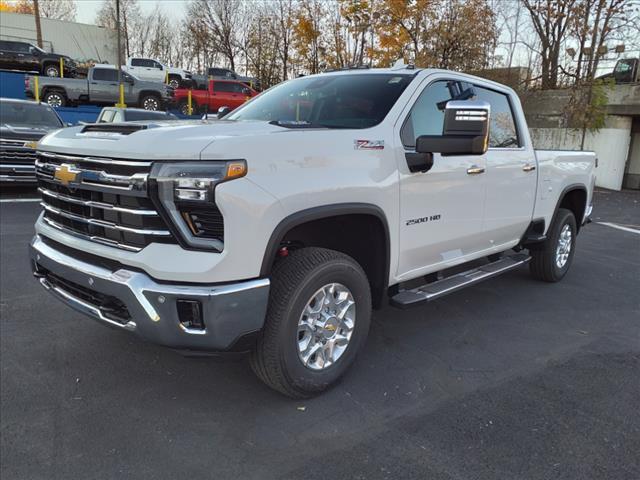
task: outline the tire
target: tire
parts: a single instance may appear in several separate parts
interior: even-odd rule
[[[140,102],[140,107],[146,110],[157,111],[161,110],[162,103],[160,99],[157,95],[153,94],[148,94],[141,97]]]
[[[557,212],[548,233],[548,236],[540,249],[531,251],[530,272],[534,278],[547,282],[558,282],[565,276],[571,265],[575,251],[575,245],[577,233],[577,223],[574,214],[568,209],[560,208]]]
[[[43,74],[48,77],[60,77],[60,70],[58,65],[53,64],[49,64],[44,66],[43,70]]]
[[[169,82],[168,84],[174,89],[178,89],[180,86],[181,80],[179,77],[171,76],[169,78]]]
[[[189,115],[188,110],[188,103],[186,100],[182,100],[179,104],[179,111],[184,115]],[[198,109],[198,105],[196,103],[192,101],[192,115],[198,114],[197,113]]]
[[[250,359],[251,367],[258,377],[270,387],[292,398],[308,398],[323,391],[335,383],[346,371],[354,361],[358,352],[364,344],[369,331],[372,307],[370,286],[366,275],[360,265],[350,257],[339,252],[320,248],[303,248],[294,251],[276,263],[272,274],[270,296],[265,325]],[[315,345],[309,329],[301,331],[299,322],[311,319],[303,314],[308,306],[314,308],[325,305],[330,295],[323,297],[324,293],[331,292],[330,284],[335,286],[335,293],[348,291],[351,297],[339,303],[340,297],[335,301],[333,315],[313,314],[327,322],[314,333],[330,346],[332,339],[335,346],[331,351],[338,355],[334,362],[318,368],[329,353],[323,348],[312,355],[307,355],[308,365],[304,364],[303,356],[314,349],[301,351],[306,335],[310,336],[309,346]],[[342,345],[348,332],[334,311],[350,311],[343,318],[350,323],[350,337],[345,345],[338,346],[338,336]],[[348,305],[352,299],[355,304],[352,311]],[[312,303],[314,298],[319,299],[319,303]],[[326,312],[323,306],[320,311]]]
[[[46,103],[52,107],[63,107],[67,104],[67,100],[65,94],[57,90],[52,90],[47,92],[43,95],[42,102]]]

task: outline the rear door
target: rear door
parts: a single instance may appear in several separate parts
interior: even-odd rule
[[[95,102],[104,103],[115,103],[118,99],[118,73],[116,69],[102,68],[94,68],[92,71],[92,77],[89,84],[90,92],[90,100]]]
[[[486,175],[487,189],[485,205],[483,230],[491,246],[497,248],[519,241],[526,230],[532,218],[537,185],[537,166],[532,149],[523,145],[524,135],[519,134],[513,105],[508,92],[488,88],[481,85],[474,85],[476,99],[488,102],[491,106],[489,136],[489,150],[486,155],[487,166]]]
[[[17,69],[16,59],[15,54],[15,42],[5,41],[0,41],[0,67],[8,69]]]
[[[400,173],[400,250],[398,272],[400,279],[410,279],[473,259],[489,247],[482,237],[482,228],[486,182],[484,171],[486,164],[486,155],[442,156],[438,153],[433,153],[433,167],[427,172],[410,172],[407,163],[411,155],[415,155],[415,139],[421,135],[442,135],[444,122],[444,107],[454,94],[462,88],[460,82],[442,75],[426,78],[419,94],[413,95],[411,111],[405,112],[396,127],[397,131],[395,137],[400,145],[395,149]]]

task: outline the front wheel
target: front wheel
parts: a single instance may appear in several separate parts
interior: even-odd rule
[[[534,278],[548,282],[558,282],[565,276],[571,265],[575,251],[575,244],[577,232],[577,223],[574,215],[569,209],[559,208],[557,213],[549,229],[547,238],[540,249],[531,251],[530,272]]]
[[[303,248],[278,261],[273,271],[269,304],[264,328],[256,348],[251,357],[251,366],[258,377],[270,387],[292,398],[306,398],[323,391],[336,382],[349,368],[365,341],[369,330],[371,314],[371,294],[368,280],[360,265],[350,257],[339,252],[318,248]]]
[[[46,65],[44,69],[44,74],[48,77],[60,77],[60,71],[58,66],[53,64],[49,64],[51,65]]]
[[[147,95],[142,97],[140,103],[142,108],[146,110],[155,111],[160,110],[161,106],[161,102],[157,96],[153,95]]]
[[[169,80],[168,84],[174,89],[178,89],[180,86],[180,79],[176,77],[170,77]]]

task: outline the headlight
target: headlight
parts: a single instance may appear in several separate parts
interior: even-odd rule
[[[188,248],[222,250],[224,245],[224,224],[222,216],[214,200],[215,187],[220,183],[244,176],[248,172],[245,160],[234,160],[232,161],[208,161],[165,163],[154,163],[150,176],[150,186],[153,198],[168,224],[174,227],[174,233],[184,246]]]

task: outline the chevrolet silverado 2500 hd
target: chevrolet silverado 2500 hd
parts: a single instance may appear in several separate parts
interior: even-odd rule
[[[87,125],[50,134],[38,144],[37,172],[43,207],[30,248],[33,271],[39,282],[60,300],[106,325],[136,334],[149,341],[191,353],[250,352],[250,362],[257,375],[270,386],[291,397],[305,397],[324,390],[345,372],[366,340],[372,311],[386,301],[400,308],[419,305],[528,263],[534,277],[551,283],[563,279],[573,261],[578,232],[590,217],[596,159],[593,153],[534,150],[518,97],[511,89],[490,81],[454,72],[401,66],[388,69],[331,72],[288,81],[261,94],[220,120],[170,126],[131,124]]]

